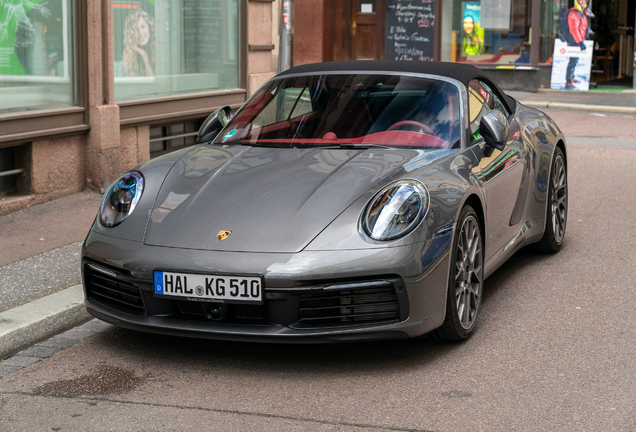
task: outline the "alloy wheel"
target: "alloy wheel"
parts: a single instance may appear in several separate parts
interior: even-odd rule
[[[464,220],[459,237],[457,245],[456,263],[455,284],[455,291],[456,309],[459,320],[464,329],[470,329],[474,324],[481,301],[483,282],[483,250],[479,227],[477,220],[471,215]]]
[[[563,240],[567,218],[567,179],[564,161],[562,156],[558,155],[555,160],[552,174],[551,213],[552,230],[554,234],[554,239],[559,243]]]

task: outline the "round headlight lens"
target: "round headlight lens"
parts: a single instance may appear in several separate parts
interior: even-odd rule
[[[420,183],[414,180],[403,180],[391,184],[382,189],[369,201],[362,214],[362,226],[366,234],[373,239],[382,241],[395,239],[406,235],[416,228],[424,217],[428,207],[428,194],[426,188]]]
[[[112,227],[116,226],[122,222],[132,213],[139,201],[143,192],[144,182],[142,174],[136,171],[131,171],[123,175],[110,186],[104,195],[100,209],[99,216],[100,223],[106,227]]]

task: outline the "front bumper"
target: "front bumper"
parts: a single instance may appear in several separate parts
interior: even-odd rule
[[[234,253],[155,247],[91,232],[84,243],[82,266],[87,311],[96,317],[125,328],[164,334],[226,340],[287,342],[314,342],[398,339],[421,335],[439,326],[443,322],[449,269],[448,239],[444,237],[409,246],[363,250],[304,252],[293,254]],[[182,301],[154,297],[152,273],[155,268],[185,269],[195,272],[221,272],[235,274],[262,274],[264,278],[264,305],[250,306]]]

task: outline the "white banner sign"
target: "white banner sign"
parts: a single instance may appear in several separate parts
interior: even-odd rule
[[[511,23],[511,4],[512,0],[481,0],[481,26],[483,29],[496,30],[509,30]]]
[[[556,38],[552,62],[551,89],[562,89],[586,91],[589,90],[593,49],[593,41],[585,41],[586,50],[582,50],[577,46],[570,46]]]

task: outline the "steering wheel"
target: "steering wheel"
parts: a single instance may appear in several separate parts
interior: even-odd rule
[[[387,131],[391,131],[394,130],[399,129],[404,126],[418,128],[428,134],[433,136],[437,136],[433,130],[425,124],[412,120],[404,120],[395,123],[388,128]]]

